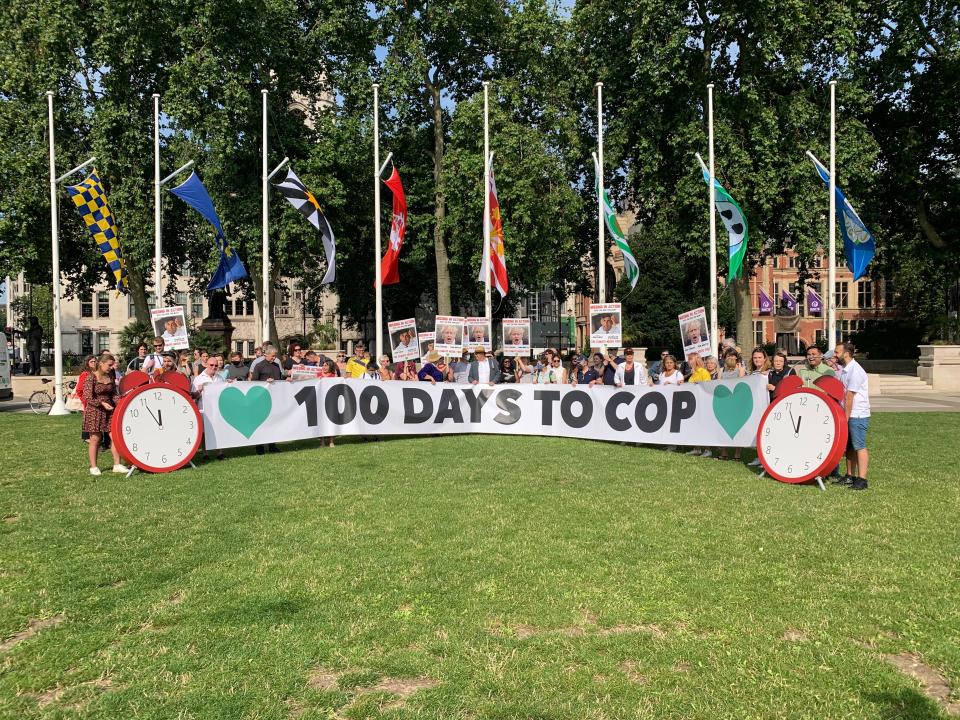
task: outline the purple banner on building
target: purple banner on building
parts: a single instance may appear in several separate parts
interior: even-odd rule
[[[782,305],[786,307],[790,313],[796,314],[797,310],[797,300],[784,289],[781,289],[780,299]]]
[[[811,315],[822,315],[822,300],[818,294],[812,289],[808,287],[807,292],[807,308]]]
[[[764,315],[769,315],[773,313],[774,309],[774,300],[765,292],[763,288],[759,288],[759,314]]]

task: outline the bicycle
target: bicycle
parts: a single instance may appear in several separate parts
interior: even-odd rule
[[[36,414],[49,414],[51,408],[54,402],[54,398],[49,391],[44,389],[33,392],[28,400],[32,411]],[[63,396],[65,399],[77,386],[77,382],[73,380],[63,382],[62,388]],[[48,384],[54,381],[50,378],[42,378],[41,383]]]

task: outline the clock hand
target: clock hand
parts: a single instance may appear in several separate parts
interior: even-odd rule
[[[799,424],[794,418],[792,413],[792,409],[790,409],[789,412],[791,420],[792,425],[796,433],[800,432],[799,431]]]
[[[161,409],[158,408],[158,414],[157,412],[158,420],[158,424],[161,428],[162,430],[162,413]]]
[[[803,416],[800,416],[797,420],[795,433],[799,435],[799,430],[801,421]]]
[[[156,416],[151,411],[148,406],[144,405],[144,406],[148,411],[148,412],[158,425],[160,427],[160,423]]]

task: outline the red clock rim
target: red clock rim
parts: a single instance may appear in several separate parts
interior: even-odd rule
[[[203,440],[203,422],[198,407],[188,393],[173,385],[161,385],[163,389],[177,393],[188,401],[188,405],[193,411],[197,423],[198,433],[194,446],[184,459],[174,466],[164,467],[154,467],[138,461],[133,457],[126,445],[120,425],[123,413],[129,404],[141,393],[158,389],[158,385],[153,383],[135,388],[122,397],[115,408],[111,423],[111,440],[116,446],[120,455],[141,470],[157,474],[171,472],[180,469],[188,464],[199,450]]]
[[[757,455],[765,471],[776,480],[788,484],[801,484],[819,476],[823,477],[825,469],[831,469],[838,464],[846,449],[848,432],[845,415],[841,407],[822,391],[809,388],[800,388],[778,398],[766,408],[759,422],[756,439]],[[762,432],[766,421],[770,413],[778,402],[792,396],[805,394],[816,397],[825,403],[833,415],[836,429],[836,437],[835,442],[825,460],[807,475],[795,478],[788,478],[780,475],[768,465],[764,455],[760,451],[762,444]]]

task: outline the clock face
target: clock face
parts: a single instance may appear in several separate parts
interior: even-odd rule
[[[823,393],[816,390],[803,389],[778,398],[767,408],[758,428],[757,449],[762,465],[771,476],[783,482],[798,483],[829,473],[838,462],[846,444],[846,424],[838,404]]]
[[[202,421],[197,407],[187,393],[173,386],[156,383],[137,388],[122,399],[114,416],[112,432],[117,441],[120,453],[141,469],[153,472],[166,472],[175,470],[187,464],[199,448],[202,435]]]

